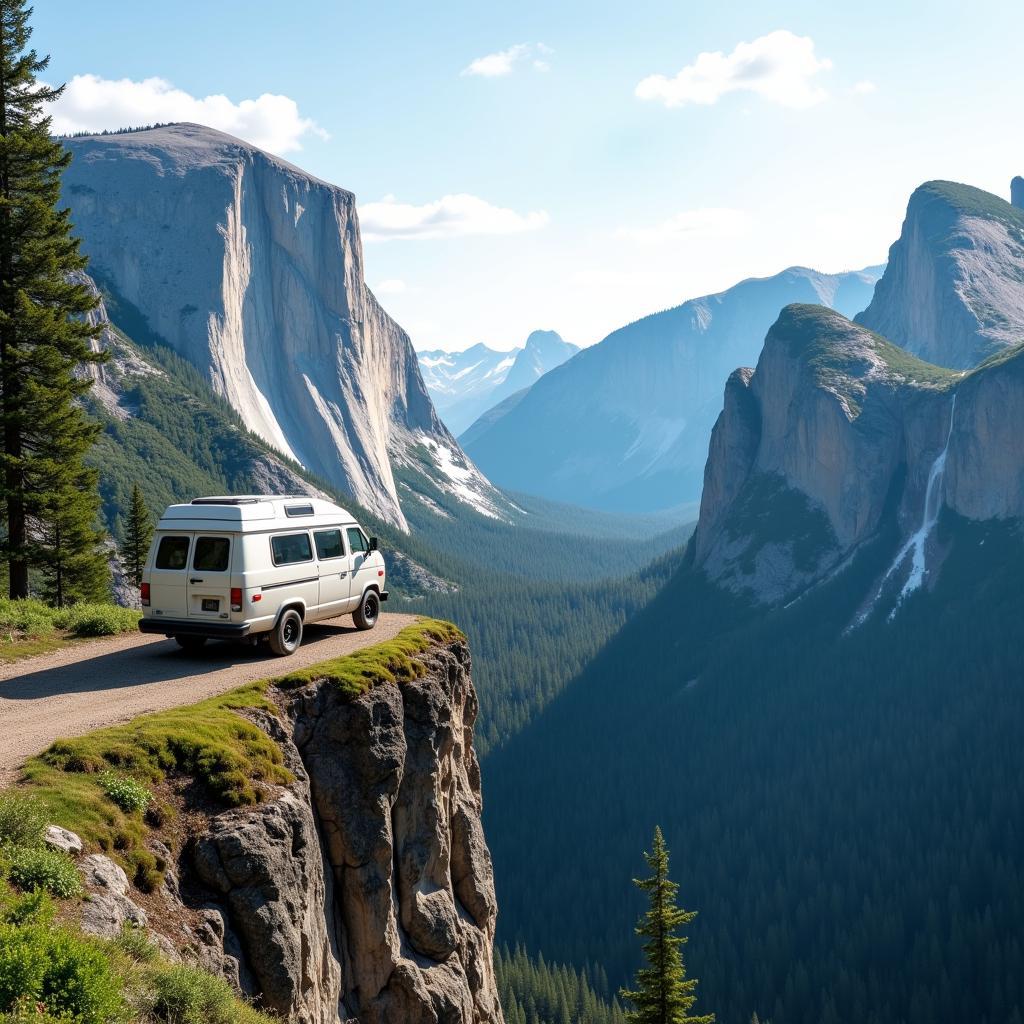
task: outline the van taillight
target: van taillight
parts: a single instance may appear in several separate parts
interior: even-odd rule
[[[230,595],[231,611],[238,612],[242,610],[242,588],[231,588]]]
[[[150,607],[150,584],[147,582],[141,582],[140,595],[141,605],[145,607]]]

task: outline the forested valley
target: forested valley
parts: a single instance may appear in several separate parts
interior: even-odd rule
[[[689,933],[688,964],[701,981],[702,1005],[728,1023],[752,1018],[870,1024],[1020,1021],[1024,1005],[1019,922],[1024,909],[1020,838],[1024,831],[1024,761],[1018,727],[1024,713],[1020,635],[1024,543],[1016,527],[972,524],[945,513],[938,538],[948,555],[936,588],[913,596],[891,624],[881,615],[847,632],[863,588],[890,559],[897,534],[891,528],[841,576],[788,609],[763,613],[714,589],[685,565],[528,729],[487,760],[486,823],[499,879],[500,938],[562,962],[601,961],[614,985],[624,983],[637,965],[638,948],[630,930],[640,903],[626,885],[651,826],[660,822],[675,855],[673,865],[684,903],[700,912]]]

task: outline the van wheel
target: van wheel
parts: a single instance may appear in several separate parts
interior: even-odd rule
[[[361,630],[368,630],[373,629],[377,622],[380,610],[380,602],[377,593],[371,589],[364,594],[361,604],[353,614],[353,619],[357,628]]]
[[[303,632],[303,623],[302,618],[296,609],[288,609],[281,616],[268,638],[270,647],[274,655],[285,656],[293,654],[301,645]]]
[[[207,638],[203,636],[187,635],[176,635],[174,638],[178,645],[184,650],[190,652],[195,652],[200,650],[205,644]]]

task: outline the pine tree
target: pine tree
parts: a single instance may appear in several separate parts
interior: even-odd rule
[[[648,895],[650,906],[636,927],[636,933],[646,939],[643,950],[648,966],[637,971],[636,990],[622,990],[621,995],[636,1007],[625,1015],[628,1024],[713,1024],[715,1015],[689,1016],[688,1012],[695,1002],[697,979],[687,979],[682,949],[688,938],[677,934],[678,929],[690,923],[696,916],[696,911],[685,911],[677,906],[678,886],[669,879],[669,855],[660,827],[655,830],[652,852],[644,857],[653,875],[633,882]]]
[[[151,517],[138,484],[133,484],[131,498],[125,526],[125,539],[120,551],[129,577],[136,587],[141,585],[143,569],[151,539],[154,532]]]
[[[100,593],[108,572],[97,529],[99,504],[95,476],[84,468],[82,459],[97,434],[76,401],[90,388],[91,378],[79,368],[104,358],[90,346],[102,327],[85,319],[98,303],[79,275],[87,263],[71,233],[70,210],[59,209],[61,173],[72,157],[50,134],[51,120],[43,111],[63,91],[41,85],[36,78],[50,63],[28,47],[31,9],[21,0],[0,0],[0,431],[0,500],[4,521],[3,552],[7,560],[10,597],[28,596],[30,567],[43,570],[48,593],[62,603],[81,593]]]

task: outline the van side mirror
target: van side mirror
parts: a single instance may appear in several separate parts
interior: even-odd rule
[[[377,537],[370,537],[368,543],[368,552],[372,552],[379,549],[379,542]]]

